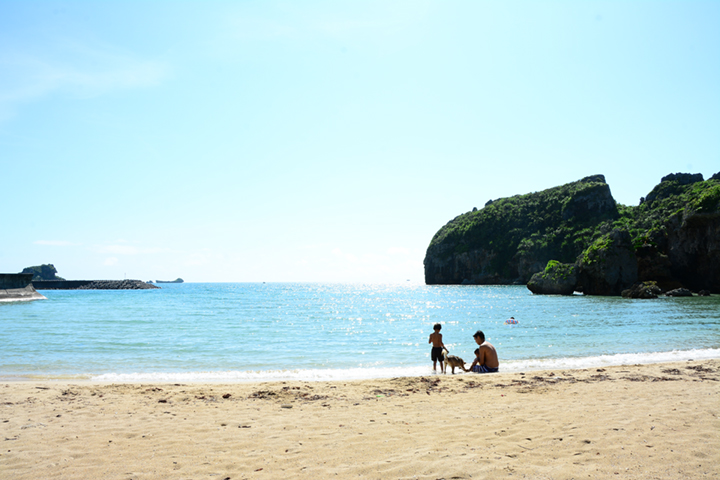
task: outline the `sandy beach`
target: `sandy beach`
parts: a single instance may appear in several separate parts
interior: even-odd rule
[[[427,479],[516,478],[558,479],[585,478],[640,478],[645,479],[716,478],[720,477],[720,359],[677,363],[486,375],[464,374],[341,382],[295,382],[220,384],[110,384],[86,382],[5,382],[0,384],[0,477],[10,479],[111,479],[372,478]]]

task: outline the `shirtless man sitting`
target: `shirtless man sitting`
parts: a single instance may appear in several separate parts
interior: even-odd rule
[[[470,367],[470,371],[477,373],[493,373],[499,371],[499,360],[494,346],[485,340],[485,336],[482,331],[478,330],[473,336],[476,342],[479,346],[475,359]]]

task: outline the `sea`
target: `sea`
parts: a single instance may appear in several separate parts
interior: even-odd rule
[[[498,351],[502,372],[584,368],[720,358],[720,297],[662,297],[650,300],[634,300],[615,297],[534,295],[524,286],[433,286],[414,284],[217,283],[163,284],[160,290],[43,290],[46,300],[0,303],[0,381],[27,380],[121,382],[247,382],[293,380],[316,381],[384,378],[433,375],[428,337],[439,322],[446,347],[469,363],[474,357],[474,332],[481,330]],[[505,323],[512,316],[518,323]]]

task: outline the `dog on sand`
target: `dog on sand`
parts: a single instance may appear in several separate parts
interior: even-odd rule
[[[454,355],[449,355],[449,351],[445,348],[443,348],[444,362],[445,362],[444,367],[443,373],[446,373],[447,366],[450,366],[452,374],[454,374],[454,370],[456,367],[461,369],[466,372],[468,371],[465,366],[465,363],[462,358]]]

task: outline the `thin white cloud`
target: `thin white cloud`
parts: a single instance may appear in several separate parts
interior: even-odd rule
[[[107,245],[109,246],[104,246],[100,248],[100,253],[109,253],[121,255],[135,255],[139,253],[139,249],[135,247],[126,245]]]
[[[129,255],[152,254],[165,252],[169,250],[163,248],[149,247],[138,247],[130,245],[108,245],[95,247],[98,253],[120,255]]]
[[[228,268],[227,266],[232,264],[242,257],[233,258],[229,258],[222,252],[209,248],[202,248],[196,251],[173,251],[173,258],[177,259],[177,264],[192,267],[204,267],[213,268],[217,266],[223,266],[220,268]],[[244,259],[239,261],[245,263]]]
[[[208,264],[210,260],[209,261],[208,255],[201,253],[192,253],[185,258],[182,265],[189,266],[204,266]]]
[[[103,263],[104,266],[114,266],[118,264],[119,262],[118,258],[114,257],[107,257]]]
[[[393,2],[380,2],[374,5],[363,4],[345,4],[337,8],[309,8],[304,4],[284,3],[263,11],[260,15],[241,6],[235,11],[227,15],[218,33],[211,53],[232,51],[238,46],[244,48],[248,41],[291,41],[295,42],[317,38],[351,44],[359,40],[363,43],[372,41],[386,50],[398,41],[383,41],[388,35],[397,36],[399,31],[406,31],[421,25],[432,15],[432,2],[415,0]]]
[[[358,262],[358,258],[355,254],[347,253],[343,252],[340,248],[334,248],[332,251],[333,256],[343,259],[351,263],[356,263]]]
[[[115,53],[109,50],[92,49],[76,44],[66,43],[59,45],[48,46],[48,52],[37,53],[16,49],[0,48],[0,119],[10,117],[13,110],[23,103],[31,102],[56,93],[62,93],[84,98],[97,96],[116,90],[151,87],[160,83],[168,76],[169,67],[161,62],[136,58],[131,55]]]
[[[53,246],[67,247],[70,246],[78,246],[82,244],[67,241],[57,240],[37,240],[32,243],[36,245]]]

